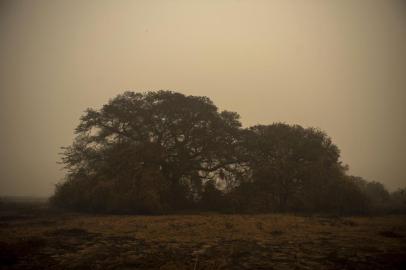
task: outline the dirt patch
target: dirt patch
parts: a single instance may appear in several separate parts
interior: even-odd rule
[[[6,222],[22,220],[32,219],[33,217],[34,216],[26,215],[2,215],[4,216],[0,216],[0,222]]]
[[[38,252],[38,250],[46,245],[46,240],[42,238],[36,237],[32,237],[28,238],[24,238],[13,242],[0,242],[0,266],[9,266],[17,264],[21,259],[30,255],[34,253]]]
[[[395,231],[391,230],[387,230],[383,231],[380,231],[379,234],[381,236],[389,238],[404,238],[404,235],[401,234]]]

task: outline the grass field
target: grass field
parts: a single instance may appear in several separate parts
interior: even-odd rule
[[[275,214],[263,215],[241,215],[203,214],[152,216],[93,215],[51,212],[38,206],[2,209],[0,216],[0,269],[386,269],[406,269],[406,216],[356,217],[341,217],[286,215]]]

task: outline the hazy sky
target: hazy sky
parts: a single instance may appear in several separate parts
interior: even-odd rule
[[[84,109],[88,107],[98,107],[125,90],[141,91],[167,89],[189,94],[209,96],[220,109],[234,110],[240,114],[244,126],[282,121],[291,124],[319,127],[327,132],[342,151],[342,160],[350,166],[350,173],[382,182],[391,190],[406,184],[406,5],[400,1],[381,0],[357,1],[334,0],[226,1],[217,0],[191,1],[82,1],[29,1],[1,0],[0,6],[0,195],[22,195],[49,196],[64,173],[58,164],[60,147],[69,145],[73,138],[73,131]]]

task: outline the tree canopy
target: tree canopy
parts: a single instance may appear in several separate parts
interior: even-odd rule
[[[381,186],[372,183],[368,184],[346,175],[346,167],[340,162],[340,151],[327,134],[317,129],[279,123],[268,125],[259,125],[245,129],[241,125],[238,114],[234,112],[220,111],[208,97],[188,96],[168,90],[142,93],[126,92],[112,99],[99,110],[87,109],[75,131],[77,136],[71,146],[63,148],[62,161],[67,171],[65,181],[57,185],[52,201],[54,205],[75,210],[105,212],[156,213],[197,209],[235,211],[342,211],[347,212],[364,209],[368,197],[387,196]]]
[[[88,109],[82,117],[76,131],[77,137],[71,146],[64,148],[63,162],[68,170],[67,183],[58,186],[56,200],[63,204],[66,199],[72,207],[106,210],[152,212],[188,207],[201,197],[204,183],[212,179],[221,178],[225,171],[230,170],[238,161],[236,154],[241,123],[238,114],[225,111],[219,112],[216,106],[206,97],[187,96],[169,91],[160,91],[156,92],[140,93],[127,92],[111,100],[99,110]],[[81,188],[84,196],[76,202],[69,202],[71,195],[67,194],[62,196],[75,183],[88,186]],[[92,198],[93,192],[95,196],[106,193],[114,203]]]

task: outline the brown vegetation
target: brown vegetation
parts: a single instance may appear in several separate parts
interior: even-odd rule
[[[406,216],[353,217],[288,215],[284,214],[248,215],[199,214],[152,216],[104,215],[68,214],[39,210],[33,215],[20,209],[16,211],[2,209],[0,221],[0,269],[403,269],[406,265]]]
[[[340,159],[340,151],[327,134],[319,129],[279,123],[242,128],[237,112],[220,111],[208,97],[189,96],[169,91],[141,93],[127,92],[112,99],[99,110],[87,109],[76,129],[77,136],[72,144],[64,149],[62,162],[67,170],[65,181],[59,184],[51,201],[57,207],[78,211],[97,213],[130,213],[145,214],[172,213],[182,211],[219,211],[231,213],[259,213],[286,212],[352,214],[379,212],[406,212],[406,195],[403,190],[391,197],[383,185],[377,182],[369,182],[361,178],[347,175],[347,168]]]

